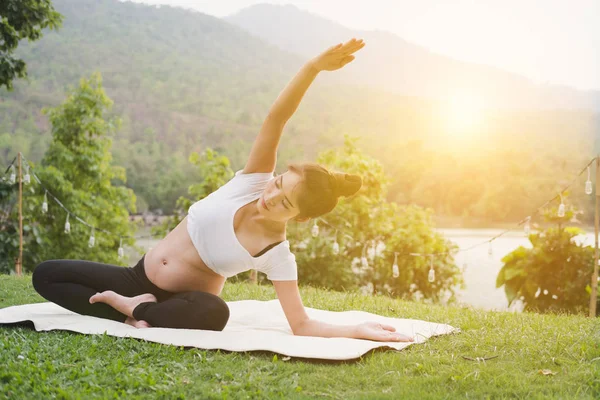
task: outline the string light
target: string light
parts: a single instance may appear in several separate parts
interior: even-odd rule
[[[67,213],[65,225],[64,229],[64,233],[69,234],[71,226],[70,228],[69,218],[69,214]]]
[[[590,178],[591,174],[590,170],[590,166],[588,166],[587,169],[587,179],[585,185],[585,192],[587,195],[591,195],[593,191],[591,179]]]
[[[369,268],[369,257],[372,261],[377,256],[382,256],[386,247],[385,243],[377,240],[365,241],[363,252],[360,263],[364,269]],[[449,251],[431,254],[419,254],[411,253],[411,255],[428,256],[432,257],[428,279],[432,283],[435,279],[435,271],[433,267],[433,256],[443,254],[449,254]],[[591,194],[590,164],[597,159],[593,158],[584,169],[576,176],[580,176],[587,169],[588,173],[588,177],[585,190],[587,194]],[[88,224],[80,218],[74,215],[75,218],[84,224],[91,227],[91,233],[88,244],[89,248],[95,246],[95,238],[94,236],[95,228]],[[50,193],[53,198],[67,213],[67,217],[65,223],[65,233],[70,233],[69,215],[71,212],[65,208],[59,200]],[[562,193],[575,183],[575,180],[560,192],[561,202],[558,212],[559,216],[564,216],[565,206],[563,200]],[[493,255],[492,244],[493,240],[514,229],[514,228],[505,231],[488,240],[489,244],[488,255]],[[341,245],[337,242],[338,232],[336,228],[336,236],[333,245],[332,250],[335,255],[339,254]],[[311,231],[313,237],[319,236],[319,226],[315,218]],[[530,222],[532,216],[528,216],[525,221],[524,229],[526,234],[529,234],[531,227]],[[45,213],[48,211],[47,198],[48,191],[45,187],[44,202],[41,209]],[[392,267],[392,272],[395,277],[395,271],[397,269],[397,259],[398,253],[394,251],[394,263]],[[11,182],[14,183],[16,179],[16,173],[14,165],[11,164]],[[458,249],[458,252],[466,251],[486,243],[484,242],[462,249]],[[119,249],[118,253],[121,258],[124,254],[121,236]],[[23,179],[27,182],[30,169],[28,164],[25,164],[26,174]],[[43,187],[42,183],[36,175],[32,173],[37,182]],[[544,207],[552,201],[552,199],[537,209],[537,211]],[[311,258],[317,258],[314,249],[311,253]],[[118,236],[113,233],[100,229],[101,231],[111,235]],[[323,220],[321,221],[332,228],[335,228]],[[350,240],[355,241],[351,236],[345,234]],[[146,238],[146,236],[132,238],[139,239]],[[367,252],[365,251],[370,242],[371,245]],[[346,221],[346,226],[351,227],[350,223]],[[361,242],[356,242],[357,247],[361,245]]]
[[[118,250],[118,259],[123,258],[124,254],[124,250],[122,246],[122,236],[120,239],[120,242]]]
[[[557,216],[561,218],[565,216],[565,206],[563,200],[562,193],[559,194],[561,203],[560,204],[558,208]]]
[[[394,262],[392,268],[392,274],[394,278],[398,278],[399,276],[399,268],[397,262],[398,253],[396,252],[394,253],[395,257],[394,258]]]
[[[361,258],[361,264],[362,268],[366,269],[369,268],[369,264],[367,259],[368,258],[363,255]]]
[[[332,246],[332,251],[334,255],[338,255],[340,251],[340,247],[337,241],[338,234],[338,230],[336,229],[335,231],[334,242]]]
[[[372,261],[374,260],[376,251],[375,248],[375,241],[373,240],[371,241],[371,245],[367,250],[367,255],[369,260]]]
[[[42,205],[42,213],[48,213],[48,195],[50,195],[57,204],[66,211],[67,215],[65,220],[64,231],[68,235],[71,231],[70,216],[72,213],[74,217],[83,224],[91,228],[91,234],[88,243],[89,248],[95,246],[95,228],[69,210],[50,192],[44,186],[37,175],[31,170],[30,166],[24,156],[24,168],[26,173],[23,177],[23,183],[31,183],[32,176],[45,192]],[[16,171],[13,159],[13,163],[7,168],[5,173],[11,170],[11,177],[12,183],[16,183]],[[122,246],[122,237],[121,235],[119,253],[120,257],[124,257],[124,250]],[[151,234],[150,236],[125,236],[137,239],[143,239],[147,237],[153,238]],[[99,228],[99,230],[113,236],[118,236],[113,233]]]
[[[92,227],[91,230],[91,234],[89,238],[88,245],[88,247],[93,248],[95,244],[94,227]]]
[[[11,167],[11,174],[9,179],[9,183],[12,184],[16,183],[16,170],[13,164]]]
[[[311,230],[311,233],[313,237],[317,237],[319,234],[319,227],[316,220],[315,218],[313,226]]]
[[[47,213],[48,209],[47,196],[47,190],[44,195],[44,197],[42,205],[42,211],[44,214]]]
[[[368,259],[366,255],[367,251],[366,249],[369,243],[368,241],[365,241],[365,244],[363,245],[361,259],[361,265],[363,269],[367,269],[369,268],[369,264]]]
[[[431,284],[432,283],[435,281],[435,273],[433,260],[433,256],[431,256],[430,261],[430,269],[428,275],[428,280]]]
[[[337,240],[333,243],[332,251],[334,255],[338,255],[340,251],[340,248],[338,243]]]
[[[25,164],[25,168],[26,172],[24,176],[23,181],[26,184],[30,184],[30,178],[29,169],[29,165],[27,164]]]

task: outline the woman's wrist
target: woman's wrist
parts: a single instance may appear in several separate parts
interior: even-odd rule
[[[317,66],[315,59],[311,59],[306,63],[306,67],[310,69],[312,71],[316,73],[318,73],[321,71]]]

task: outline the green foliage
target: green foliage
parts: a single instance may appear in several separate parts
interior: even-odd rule
[[[568,312],[573,313],[584,312],[588,309],[590,299],[589,290],[594,262],[594,250],[590,245],[586,246],[576,243],[572,238],[583,233],[580,229],[572,227],[563,227],[573,216],[574,211],[570,210],[562,217],[556,217],[556,208],[546,211],[546,219],[558,225],[529,235],[532,248],[520,247],[505,256],[502,260],[504,264],[497,277],[496,287],[504,286],[505,291],[509,305],[519,299],[524,303],[525,310],[543,312]]]
[[[351,199],[342,198],[334,210],[320,219],[327,224],[321,224],[319,237],[311,238],[311,224],[301,225],[291,224],[288,237],[296,250],[296,258],[299,265],[299,280],[303,283],[337,289],[350,289],[360,286],[373,293],[380,293],[407,298],[423,298],[435,301],[452,299],[456,286],[462,283],[458,269],[454,264],[452,255],[453,245],[432,230],[431,212],[416,206],[400,206],[386,201],[389,181],[380,162],[362,153],[356,146],[357,139],[346,138],[343,148],[328,150],[319,155],[317,162],[333,170],[360,175],[363,179],[363,188]],[[415,253],[446,253],[435,258],[436,279],[434,283],[428,283],[429,259],[408,255]],[[399,253],[398,263],[400,272],[399,279],[391,276],[395,252]],[[337,240],[340,246],[340,255],[333,255],[333,243]],[[368,266],[361,266],[362,257],[367,257]]]
[[[85,259],[114,264],[121,263],[117,255],[119,236],[130,236],[134,233],[128,219],[130,211],[135,212],[135,196],[131,190],[123,186],[113,186],[112,180],[126,182],[126,176],[123,168],[112,165],[110,149],[112,145],[111,135],[118,125],[118,121],[105,120],[104,116],[113,104],[102,88],[101,74],[94,74],[88,79],[81,79],[79,87],[72,90],[64,103],[56,108],[46,110],[52,125],[52,142],[40,165],[32,165],[33,169],[45,187],[34,183],[28,186],[24,202],[26,224],[39,230],[40,236],[34,241],[30,240],[27,246],[28,251],[35,256],[35,262],[26,266],[29,270],[42,260],[62,258]],[[65,208],[74,213],[69,215],[71,234],[65,234],[64,229],[67,212],[52,200],[52,195],[59,199]],[[95,247],[89,248],[87,243],[92,229],[78,221],[77,217],[98,228],[95,232]],[[41,206],[46,190],[51,193],[47,195],[49,212],[44,213]],[[123,239],[123,244],[133,244],[133,239]],[[115,235],[106,234],[100,230],[111,232]]]
[[[60,32],[48,32],[42,41],[20,44],[17,53],[30,67],[29,81],[16,81],[13,93],[0,92],[0,161],[9,162],[19,150],[38,163],[48,147],[48,120],[38,112],[42,107],[59,105],[65,86],[95,70],[102,72],[108,94],[115,102],[114,114],[122,117],[123,125],[115,139],[113,154],[116,163],[126,168],[128,184],[140,199],[140,207],[171,214],[179,197],[185,195],[188,187],[200,180],[187,160],[191,152],[210,147],[228,156],[234,169],[242,166],[271,104],[305,59],[271,46],[223,20],[173,7],[156,8],[143,4],[113,0],[54,0],[55,7],[66,17]],[[339,76],[327,73],[319,77],[284,130],[278,161],[281,165],[300,156],[313,160],[320,151],[341,145],[344,133],[365,138],[360,149],[381,161],[391,180],[386,199],[403,204],[414,204],[433,209],[436,215],[504,222],[521,220],[523,209],[534,209],[556,193],[559,181],[569,179],[590,159],[600,114],[567,110],[497,111],[481,129],[467,137],[449,135],[447,121],[448,110],[443,104],[366,89],[335,84]],[[593,209],[591,199],[578,189],[573,198],[584,211]]]
[[[414,344],[401,352],[378,350],[352,361],[324,362],[278,356],[275,362],[273,352],[235,352],[190,348],[106,335],[86,335],[63,331],[37,332],[27,326],[0,326],[0,397],[19,399],[79,398],[84,399],[241,399],[400,399],[599,399],[600,354],[598,321],[581,316],[494,312],[459,307],[431,305],[351,292],[333,292],[305,286],[299,289],[305,306],[317,309],[335,311],[359,310],[387,317],[414,319],[450,324],[461,329],[461,333],[433,338],[422,344]],[[30,274],[23,277],[0,276],[0,308],[46,301],[32,287]],[[277,298],[273,286],[229,283],[224,288],[222,296],[225,301],[254,300],[266,301]],[[486,362],[469,361],[463,358],[491,357],[498,356]],[[547,368],[557,374],[545,376],[539,372]]]
[[[38,40],[42,35],[42,28],[56,29],[61,25],[62,15],[55,11],[50,0],[3,0],[0,5],[0,87],[4,85],[8,90],[12,90],[12,81],[16,78],[22,78],[27,75],[26,64],[22,59],[14,57],[13,54],[22,39],[33,41]]]
[[[152,229],[153,234],[164,234],[176,227],[187,214],[187,211],[192,204],[204,198],[216,190],[223,185],[233,177],[233,172],[230,166],[229,159],[210,148],[208,148],[201,154],[194,152],[190,155],[189,162],[195,166],[197,175],[201,178],[201,182],[193,184],[188,188],[188,194],[190,197],[181,196],[177,201],[175,213],[165,220],[163,224]]]

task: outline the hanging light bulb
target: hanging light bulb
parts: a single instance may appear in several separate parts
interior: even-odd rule
[[[379,241],[375,249],[375,255],[378,257],[382,257],[383,255],[383,253],[386,248],[385,242]]]
[[[30,182],[29,165],[27,164],[25,164],[26,175],[25,173],[23,180],[25,184],[29,184]]]
[[[124,255],[124,250],[122,246],[122,238],[120,238],[120,242],[118,250],[118,257],[119,259],[123,257]]]
[[[585,185],[585,192],[587,195],[591,195],[593,191],[592,184],[590,177],[590,168],[588,165],[587,170],[587,179]]]
[[[561,203],[560,204],[558,208],[557,216],[562,218],[563,217],[565,216],[565,206],[563,200],[562,194],[560,194]]]
[[[14,165],[12,165],[11,168],[11,174],[9,179],[9,183],[12,184],[16,183],[16,171]]]
[[[314,224],[311,230],[311,233],[313,237],[317,237],[319,234],[319,228],[316,221],[315,219]]]
[[[371,248],[370,246],[367,250],[367,255],[369,259],[369,260],[373,261],[375,257],[376,250],[375,249],[375,240],[371,241]]]
[[[64,233],[69,234],[70,232],[70,226],[69,219],[69,215],[67,212],[67,215],[64,229]]]
[[[399,276],[399,268],[397,262],[397,257],[398,253],[394,253],[395,255],[394,261],[392,269],[392,274],[394,278],[398,278]]]
[[[432,283],[435,281],[435,271],[433,265],[433,255],[431,258],[430,265],[430,269],[428,275],[428,280],[431,284]]]
[[[48,209],[47,196],[47,190],[44,195],[44,197],[42,205],[42,211],[43,213],[47,213]]]
[[[88,243],[88,247],[93,248],[95,244],[94,229],[92,226],[91,230],[91,234]]]
[[[369,264],[367,258],[363,256],[362,258],[361,256],[361,264],[362,268],[369,268]]]
[[[531,216],[528,216],[526,219],[524,226],[524,232],[526,236],[529,236],[531,232],[531,226],[530,224]]]
[[[334,255],[338,255],[340,251],[340,247],[337,241],[338,233],[337,229],[335,232],[334,241],[332,248],[332,251]]]
[[[490,240],[488,250],[488,255],[491,256],[493,255],[493,252],[492,243]]]

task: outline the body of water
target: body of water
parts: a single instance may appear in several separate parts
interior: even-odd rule
[[[521,311],[522,304],[513,304],[509,309],[504,287],[496,288],[496,278],[502,266],[501,259],[506,255],[520,246],[531,248],[531,244],[522,231],[509,232],[492,242],[492,255],[489,254],[489,244],[484,242],[504,231],[499,229],[437,229],[437,231],[456,244],[463,250],[481,243],[483,244],[470,250],[460,252],[456,254],[455,259],[457,265],[464,270],[463,275],[466,287],[458,292],[459,302],[479,308],[487,309]],[[577,242],[586,245],[594,245],[594,232],[576,237]]]

